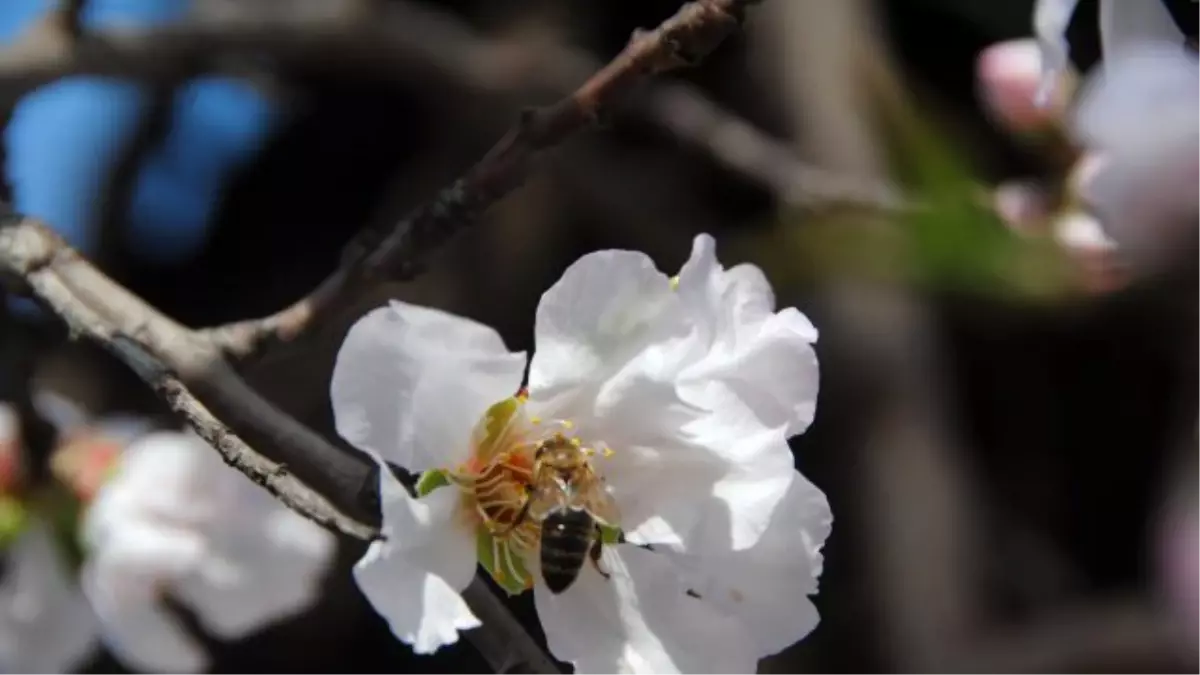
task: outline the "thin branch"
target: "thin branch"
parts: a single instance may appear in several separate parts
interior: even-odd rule
[[[630,93],[633,83],[649,73],[663,71],[709,52],[740,21],[743,8],[760,0],[703,0],[688,4],[655,31],[638,34],[613,62],[604,67],[583,52],[562,46],[528,48],[485,38],[451,14],[411,3],[393,2],[371,13],[355,0],[331,0],[316,13],[302,3],[296,11],[238,11],[164,27],[89,34],[70,50],[54,49],[52,39],[29,39],[0,53],[0,89],[15,93],[55,78],[79,73],[122,75],[155,81],[169,80],[207,60],[241,54],[266,54],[279,64],[357,72],[379,72],[393,78],[433,71],[476,89],[547,86],[566,91],[595,72],[575,93],[546,110],[527,115],[484,160],[430,202],[396,225],[388,238],[369,233],[350,245],[342,268],[310,295],[275,315],[214,328],[208,336],[235,359],[249,358],[275,342],[289,342],[307,329],[315,316],[375,278],[411,279],[420,256],[469,223],[485,208],[521,185],[537,154],[589,126],[603,110],[629,92],[620,111],[646,118],[685,143],[700,148],[722,164],[763,184],[788,205],[808,208],[844,206],[892,211],[905,205],[890,187],[858,177],[840,176],[803,164],[791,149],[686,85],[658,83]]]
[[[182,414],[192,428],[220,451],[225,460],[295,510],[317,522],[361,539],[371,539],[375,530],[340,513],[326,499],[295,478],[286,467],[254,451],[197,400],[180,378],[197,373],[204,350],[177,324],[152,309],[115,284],[70,249],[58,236],[35,221],[15,219],[0,228],[0,269],[18,277],[39,301],[66,322],[72,333],[92,339],[124,362],[161,395],[172,409]]]
[[[56,234],[36,221],[11,215],[0,235],[0,269],[15,275],[76,332],[93,338],[109,348],[118,334],[132,339],[167,372],[185,384],[220,419],[254,446],[268,448],[272,464],[287,466],[290,475],[284,483],[300,482],[327,496],[341,514],[322,511],[308,514],[321,522],[343,523],[347,534],[362,536],[365,530],[351,521],[371,527],[378,522],[377,506],[369,500],[376,492],[372,477],[373,465],[362,456],[336,447],[282,411],[251,388],[225,363],[214,347],[104,275],[64,243]],[[292,496],[305,503],[316,503],[312,498],[298,494]],[[141,369],[138,374],[149,375],[150,369]]]
[[[384,279],[405,280],[415,277],[421,256],[474,223],[482,212],[522,184],[543,152],[592,126],[609,105],[647,76],[695,62],[710,52],[741,23],[745,8],[762,0],[699,0],[688,3],[653,31],[637,31],[624,50],[575,91],[548,108],[526,112],[489,153],[462,176],[385,233],[366,231],[350,243],[340,268],[311,293],[280,312],[258,320],[245,321],[214,329],[209,337],[233,358],[247,358],[274,343],[291,341],[306,330],[330,308],[340,306],[370,285]]]

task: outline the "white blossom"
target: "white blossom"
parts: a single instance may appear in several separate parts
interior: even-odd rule
[[[359,587],[398,637],[423,654],[456,641],[458,632],[480,625],[457,593],[471,581],[478,560],[512,594],[531,588],[551,652],[583,672],[750,672],[761,658],[798,641],[818,623],[812,601],[831,518],[825,496],[794,469],[787,438],[804,431],[813,419],[817,390],[816,329],[795,308],[776,312],[772,292],[760,269],[745,264],[725,271],[716,260],[711,237],[700,236],[678,277],[669,280],[643,253],[607,250],[581,257],[543,297],[537,311],[527,392],[517,397],[526,363],[524,353],[509,353],[496,331],[462,317],[398,302],[373,311],[353,325],[337,357],[331,391],[338,432],[373,457],[451,484],[414,499],[388,470],[380,471],[384,535],[354,568]],[[599,564],[609,577],[585,563],[573,585],[556,595],[540,582],[537,555],[539,527],[533,520],[504,532],[517,519],[538,443],[561,436],[586,452],[615,507],[626,542],[608,541]]]
[[[1100,0],[1099,18],[1101,46],[1105,61],[1120,56],[1128,50],[1146,42],[1168,42],[1182,48],[1184,38],[1162,0]],[[1039,102],[1046,103],[1062,75],[1069,67],[1069,49],[1066,33],[1079,0],[1037,0],[1033,20],[1035,32],[1042,51],[1043,80],[1038,93]]]
[[[0,667],[6,672],[25,672],[42,673],[69,672],[81,666],[97,644],[96,621],[49,527],[34,516],[5,553],[3,578],[0,582]]]
[[[83,588],[99,619],[106,642],[119,659],[140,670],[177,672],[203,670],[209,656],[163,604],[165,594],[192,609],[208,631],[222,639],[236,639],[309,606],[317,598],[318,584],[335,548],[332,535],[288,509],[223,461],[202,439],[187,433],[155,432],[138,439],[123,451],[114,476],[105,483],[84,516],[83,535],[88,550],[82,574]]]
[[[1195,55],[1165,43],[1146,43],[1126,50],[1111,59],[1104,71],[1090,78],[1081,93],[1072,126],[1078,139],[1095,157],[1091,170],[1080,181],[1080,197],[1096,213],[1127,259],[1141,269],[1157,266],[1183,254],[1192,258],[1197,225],[1200,133],[1200,71]]]

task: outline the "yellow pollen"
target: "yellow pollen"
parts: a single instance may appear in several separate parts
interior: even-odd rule
[[[669,280],[669,286],[672,291],[674,291],[678,289],[680,281],[678,274]]]
[[[601,451],[604,458],[608,458],[612,457],[615,453],[615,451],[608,447],[603,447]]]
[[[541,418],[536,416],[532,416],[528,419],[532,424],[537,425],[541,424]]]
[[[586,448],[582,448],[582,453],[587,457],[591,457],[596,453],[593,449],[589,447],[584,447]]]
[[[565,429],[569,430],[574,428],[574,423],[570,420],[562,420],[560,424]]]
[[[570,439],[570,443],[573,447],[577,448],[581,448],[581,440],[576,437]]]

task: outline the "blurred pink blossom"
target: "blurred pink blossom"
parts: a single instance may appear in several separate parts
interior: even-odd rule
[[[977,60],[976,68],[979,93],[988,113],[1000,124],[1013,131],[1022,132],[1036,130],[1054,123],[1062,111],[1051,106],[1039,106],[1035,100],[1042,76],[1042,53],[1036,40],[1029,38],[996,43],[982,51]]]

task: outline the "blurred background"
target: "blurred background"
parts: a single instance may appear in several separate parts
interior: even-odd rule
[[[600,248],[642,249],[665,270],[678,269],[696,232],[714,233],[725,265],[749,260],[765,268],[781,305],[797,305],[819,327],[822,380],[816,423],[793,443],[798,468],[829,495],[835,519],[817,603],[823,622],[809,638],[763,663],[763,672],[905,671],[1196,672],[1197,278],[1195,267],[1134,276],[1094,253],[1080,254],[1049,233],[1006,224],[989,195],[1006,180],[1035,184],[1055,214],[1065,209],[1064,178],[1076,155],[1060,134],[1007,129],[981,93],[978,60],[985,47],[1031,34],[1032,0],[768,0],[750,12],[748,25],[699,66],[662,80],[690,88],[638,91],[595,131],[556,150],[526,184],[432,258],[418,281],[383,287],[323,327],[302,352],[273,354],[253,372],[253,383],[284,408],[333,439],[327,389],[334,353],[350,322],[389,296],[440,307],[496,326],[512,349],[529,349],[538,297],[578,255]],[[457,31],[432,45],[456,59],[353,59],[333,53],[287,63],[231,57],[218,78],[185,64],[153,84],[76,77],[31,91],[17,77],[0,78],[6,111],[4,199],[52,224],[117,280],[187,325],[207,326],[270,313],[310,289],[336,266],[341,248],[357,231],[394,222],[481,157],[526,106],[550,103],[620,49],[635,27],[652,27],[678,9],[679,0],[363,0],[400,36],[411,8],[435,12]],[[465,640],[431,657],[414,658],[359,596],[346,571],[362,550],[348,541],[319,607],[239,643],[214,645],[217,672],[469,672],[489,669]],[[155,398],[126,369],[37,312],[18,306],[4,331],[3,390],[9,396],[31,377],[104,413],[162,414]],[[190,12],[278,12],[287,0],[95,1],[88,25],[189,21]],[[1070,29],[1074,66],[1084,73],[1100,59],[1095,2],[1084,1]],[[17,39],[46,2],[2,0],[0,38]],[[1196,2],[1168,2],[1183,33],[1197,36]],[[697,92],[735,117],[710,120],[688,104]],[[121,669],[102,652],[89,666],[96,673]],[[512,604],[536,634],[531,605]]]

